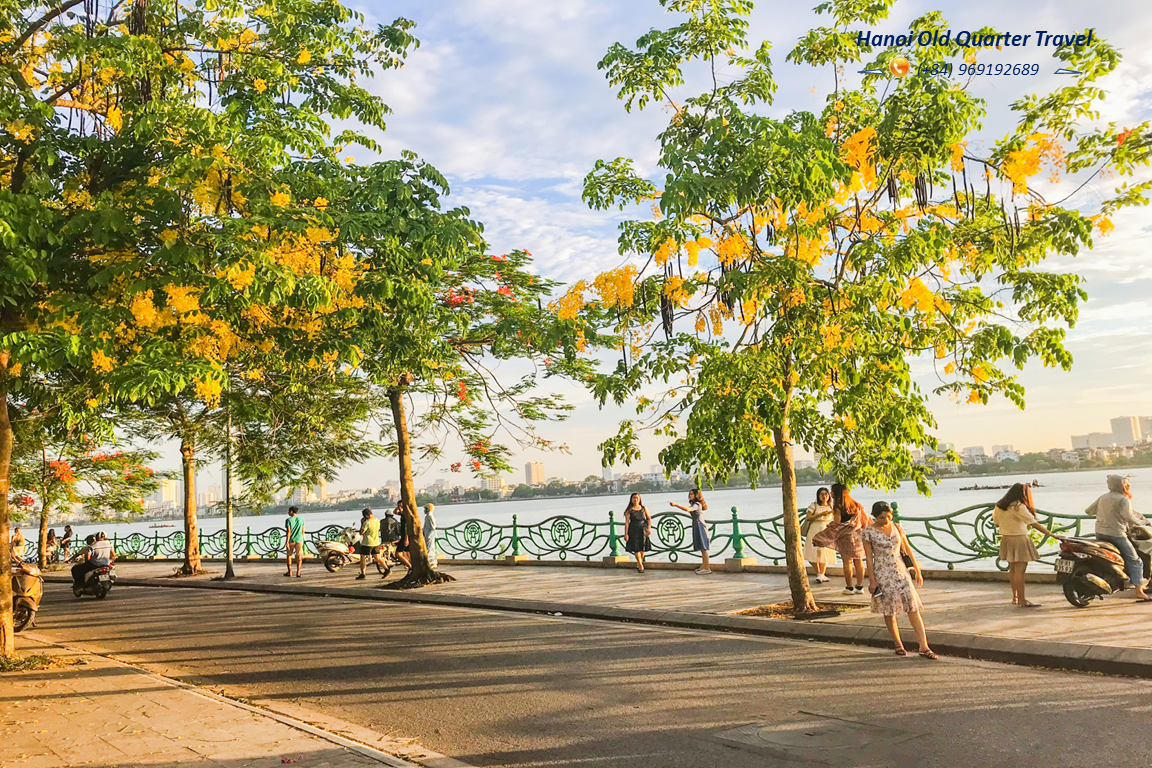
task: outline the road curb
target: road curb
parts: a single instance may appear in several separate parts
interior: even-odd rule
[[[370,589],[170,578],[119,578],[116,586],[234,591],[432,605],[524,613],[556,615],[607,621],[722,631],[761,636],[891,648],[891,640],[884,627],[838,623],[806,622],[745,616],[603,606],[477,596]],[[934,630],[930,635],[933,649],[942,655],[1063,670],[1090,672],[1152,679],[1152,649],[1095,645],[1047,640],[1022,639]],[[917,644],[913,633],[902,629],[904,644],[911,649]],[[46,582],[71,584],[69,577],[45,575]]]

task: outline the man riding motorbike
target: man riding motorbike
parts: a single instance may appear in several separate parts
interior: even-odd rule
[[[1128,536],[1129,528],[1149,526],[1149,521],[1132,509],[1130,484],[1126,477],[1114,474],[1107,476],[1108,493],[1103,494],[1086,509],[1086,514],[1096,518],[1096,538],[1116,547],[1124,561],[1126,574],[1135,588],[1137,600],[1143,602],[1152,602],[1152,597],[1145,592],[1143,585],[1143,564]]]
[[[116,554],[104,533],[100,532],[94,536],[86,537],[86,547],[76,554],[77,559],[81,557],[87,558],[71,568],[74,585],[82,586],[88,573],[110,564],[116,560]]]

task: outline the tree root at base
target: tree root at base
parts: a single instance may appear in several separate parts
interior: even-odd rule
[[[418,574],[410,572],[397,581],[382,585],[380,589],[414,589],[427,586],[455,581],[457,580],[449,574],[437,571],[433,571],[425,574]]]

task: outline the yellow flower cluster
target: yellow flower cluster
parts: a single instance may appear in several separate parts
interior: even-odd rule
[[[1002,175],[1012,182],[1014,192],[1021,194],[1028,192],[1027,179],[1039,172],[1042,162],[1046,161],[1052,170],[1050,181],[1057,181],[1059,170],[1065,162],[1064,151],[1057,138],[1051,134],[1036,133],[1029,136],[1028,140],[1033,145],[1013,151],[1001,167]]]
[[[559,299],[551,306],[560,320],[573,320],[577,318],[585,303],[583,293],[587,288],[587,284],[583,281],[579,281],[574,285]]]
[[[699,255],[700,250],[710,247],[713,241],[706,237],[702,237],[695,240],[686,242],[685,246],[688,256],[688,266],[692,268],[696,267],[698,263]]]
[[[656,250],[654,254],[655,261],[658,266],[664,266],[671,258],[679,252],[679,248],[675,240],[669,238],[664,241]]]
[[[730,266],[745,256],[749,248],[749,244],[743,232],[738,231],[728,234],[719,241],[716,250],[719,261],[726,266]]]
[[[664,296],[668,298],[675,306],[682,307],[687,302],[689,295],[684,287],[685,279],[677,275],[673,275],[667,279],[663,290]]]
[[[950,145],[951,159],[951,169],[958,172],[964,171],[964,163],[963,158],[964,150],[967,145],[967,140]]]
[[[621,268],[605,272],[596,277],[593,283],[593,288],[600,297],[600,303],[607,307],[619,306],[624,307],[631,307],[634,302],[635,280],[638,273],[636,267],[631,264]]]
[[[196,395],[209,406],[214,406],[219,403],[222,392],[222,384],[215,378],[197,378],[195,384]]]
[[[167,297],[167,306],[174,314],[183,314],[198,311],[200,307],[196,289],[189,286],[166,285],[164,289]]]
[[[91,356],[92,362],[92,366],[97,372],[106,373],[111,371],[115,366],[115,360],[101,350],[94,350]]]
[[[153,293],[150,289],[137,294],[133,298],[129,305],[129,309],[133,315],[138,326],[145,328],[150,328],[157,324],[158,320],[158,313],[153,301]]]
[[[866,189],[876,185],[876,172],[874,163],[875,149],[873,142],[876,134],[874,128],[869,126],[856,133],[844,142],[842,149],[842,156],[845,162],[859,174],[859,180]]]

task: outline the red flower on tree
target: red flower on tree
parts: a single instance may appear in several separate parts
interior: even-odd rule
[[[1134,129],[1129,129],[1117,135],[1117,142],[1118,146],[1122,145],[1132,134],[1134,131]]]

